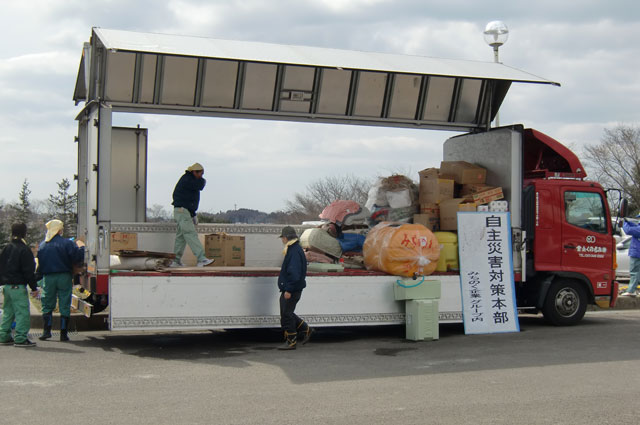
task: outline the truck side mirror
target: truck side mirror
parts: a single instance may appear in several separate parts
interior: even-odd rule
[[[627,217],[629,210],[629,206],[628,199],[624,198],[622,198],[620,204],[619,212],[618,216],[622,218]]]

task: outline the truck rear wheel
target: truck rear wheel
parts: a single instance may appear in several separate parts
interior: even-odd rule
[[[568,326],[577,324],[583,317],[586,311],[587,303],[587,298],[585,290],[578,282],[571,280],[558,280],[551,285],[547,294],[542,311],[545,319],[555,326]]]

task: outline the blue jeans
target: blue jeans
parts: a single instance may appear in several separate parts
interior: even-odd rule
[[[638,275],[640,272],[640,258],[630,257],[630,281],[629,286],[627,290],[628,293],[635,293],[638,286]]]

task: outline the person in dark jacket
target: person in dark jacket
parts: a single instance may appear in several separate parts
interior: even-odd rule
[[[626,291],[619,295],[624,296],[628,296],[635,297],[638,284],[640,269],[640,224],[626,219],[624,219],[623,229],[626,234],[632,237],[628,253],[630,264],[629,262],[630,278],[629,285]],[[636,218],[640,218],[639,214]]]
[[[199,205],[200,193],[206,185],[206,181],[203,177],[204,170],[201,164],[194,162],[185,172],[176,184],[173,194],[174,218],[177,224],[177,232],[174,247],[175,259],[170,266],[175,267],[180,267],[183,265],[181,261],[185,247],[188,244],[192,252],[197,259],[197,266],[202,267],[212,264],[214,260],[206,258],[203,246],[198,237],[195,226],[197,222],[196,212]]]
[[[284,350],[291,350],[296,348],[298,332],[302,338],[302,344],[307,343],[313,331],[313,329],[302,319],[295,314],[295,308],[301,297],[302,291],[306,286],[306,278],[307,265],[306,258],[303,251],[294,228],[287,226],[282,229],[280,237],[285,246],[284,251],[285,257],[283,261],[278,279],[278,287],[281,293],[279,301],[281,320],[281,326],[284,332],[285,343],[277,349]]]
[[[76,240],[76,243],[62,237],[64,226],[62,221],[55,219],[46,223],[47,231],[44,242],[40,245],[37,256],[38,260],[37,277],[43,280],[42,312],[43,316],[43,333],[39,340],[46,340],[52,337],[52,316],[57,301],[60,314],[60,341],[68,341],[68,329],[70,318],[70,310],[73,281],[73,265],[84,262],[84,243],[80,240]]]
[[[27,231],[26,224],[18,223],[12,226],[12,238],[10,242],[0,253],[0,282],[4,296],[2,323],[0,325],[0,343],[4,345],[12,344],[17,347],[32,347],[36,345],[27,338],[30,328],[30,308],[26,285],[30,287],[33,297],[38,295],[35,272],[35,262],[33,254],[24,241]],[[15,338],[11,337],[11,326],[14,319],[16,323]]]

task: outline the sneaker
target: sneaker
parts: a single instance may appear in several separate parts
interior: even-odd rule
[[[636,297],[636,294],[635,293],[624,292],[618,296],[622,297]]]
[[[214,263],[215,260],[213,259],[204,258],[204,259],[197,262],[197,267],[204,267]]]
[[[181,261],[177,260],[174,260],[170,263],[169,267],[171,268],[175,268],[184,267],[184,265]]]
[[[8,340],[3,342],[0,342],[0,345],[13,345],[14,343],[13,337]]]
[[[36,345],[37,344],[33,342],[28,339],[26,339],[26,340],[20,343],[16,342],[14,344],[15,347],[35,347]]]

